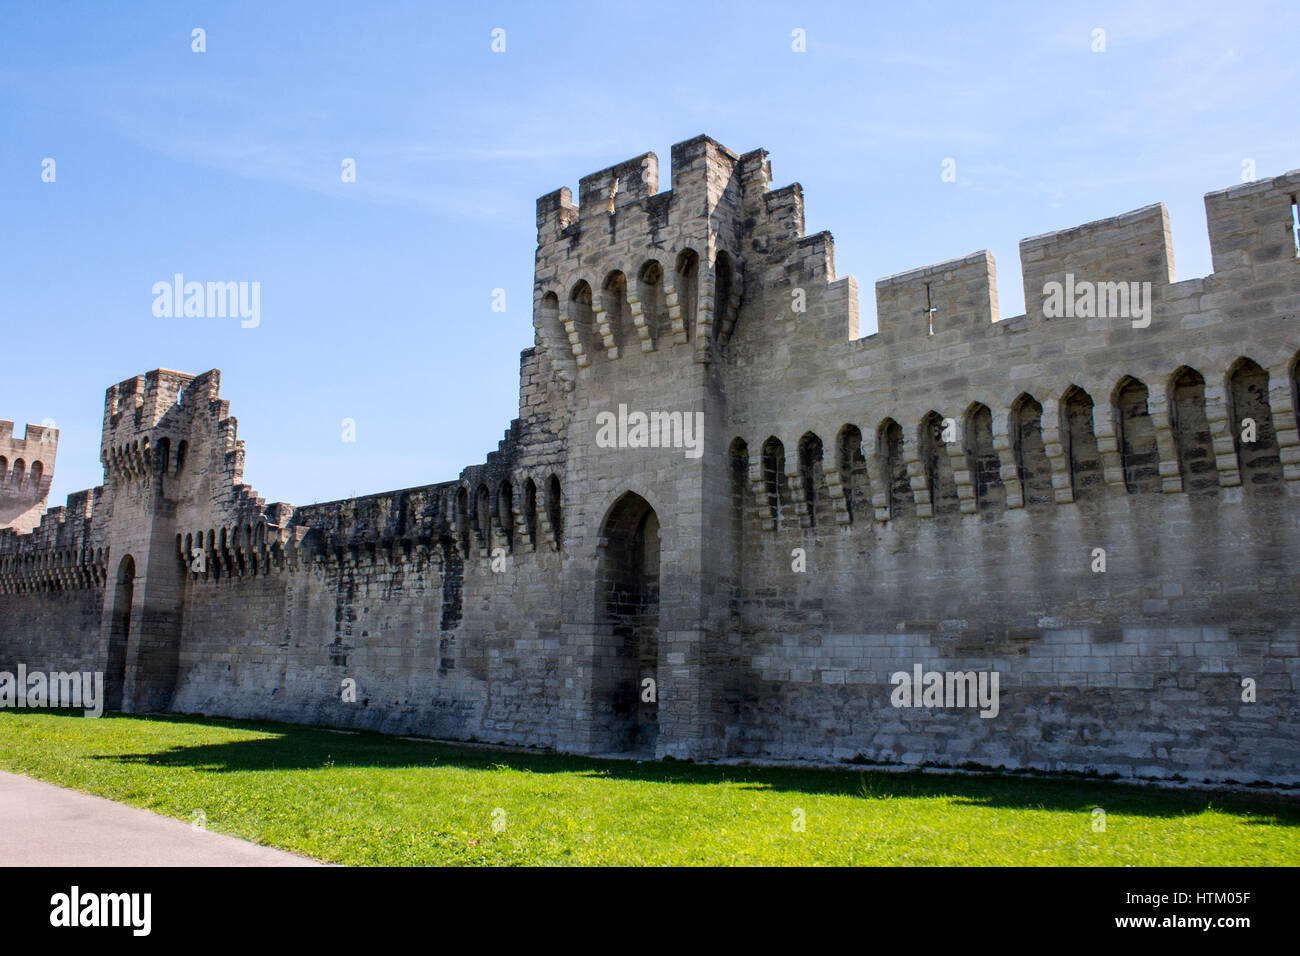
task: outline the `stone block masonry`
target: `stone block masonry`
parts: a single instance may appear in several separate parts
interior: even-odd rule
[[[24,532],[32,530],[39,522],[45,510],[49,489],[52,482],[58,442],[58,429],[52,426],[27,424],[23,439],[15,439],[13,421],[0,420],[0,528],[11,528]]]
[[[858,336],[858,282],[836,275],[830,234],[805,235],[801,187],[774,188],[766,152],[734,153],[705,136],[671,149],[672,191],[660,191],[653,152],[598,172],[538,199],[533,345],[521,354],[519,413],[495,451],[451,481],[305,507],[267,502],[242,480],[245,451],[215,370],[196,376],[158,368],[107,390],[103,423],[104,485],[44,510],[53,454],[18,445],[0,422],[0,507],[0,667],[103,669],[111,705],[130,712],[158,710],[263,718],[592,753],[990,765],[1196,779],[1300,783],[1300,437],[1297,433],[1300,261],[1293,225],[1300,171],[1206,196],[1214,274],[1176,282],[1166,209],[1160,204],[1020,243],[1028,314],[1000,319],[994,257],[980,250],[877,282],[878,333]],[[997,674],[998,707],[895,706],[896,674]],[[703,424],[699,456],[666,442],[607,441],[609,415],[633,429],[638,416]],[[1150,288],[1146,322],[1114,309],[1120,288]],[[1094,290],[1062,312],[1048,303],[1062,290]]]

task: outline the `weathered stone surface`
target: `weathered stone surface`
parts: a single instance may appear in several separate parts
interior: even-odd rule
[[[671,192],[658,192],[658,159],[651,153],[582,178],[577,205],[566,188],[538,199],[534,346],[521,353],[520,416],[485,463],[466,468],[455,481],[300,508],[267,504],[242,482],[243,450],[218,375],[155,370],[107,390],[103,428],[104,485],[50,510],[30,533],[0,531],[0,667],[99,668],[126,710],[167,709],[422,734],[600,753],[629,748],[664,756],[865,759],[1300,782],[1300,436],[1296,432],[1299,264],[1291,227],[1300,171],[1206,196],[1215,274],[1174,283],[1167,214],[1161,205],[1026,241],[1020,246],[1029,314],[999,321],[993,257],[985,251],[883,279],[876,285],[880,332],[858,338],[857,283],[835,276],[830,235],[805,236],[798,185],[770,190],[770,167],[762,150],[738,156],[705,136],[673,146]],[[894,708],[890,675],[916,666],[938,671],[997,671],[1001,705],[994,719],[970,708]],[[1151,282],[1150,324],[1125,315],[1047,317],[1047,284]],[[702,422],[700,453],[691,447],[608,447],[635,436],[635,414],[663,413],[677,439]],[[0,494],[9,524],[28,532],[45,496],[19,510]],[[1243,700],[1243,678],[1255,682],[1255,702]]]
[[[0,419],[0,527],[25,532],[36,527],[45,511],[49,489],[52,482],[58,442],[58,429],[51,426],[27,424],[23,439],[14,438],[14,422]]]

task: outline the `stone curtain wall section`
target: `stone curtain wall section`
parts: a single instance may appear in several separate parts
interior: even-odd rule
[[[465,563],[464,589],[477,597],[466,603],[464,619],[453,629],[442,628],[445,565],[441,548],[409,540],[384,538],[315,554],[304,552],[298,563],[271,564],[265,573],[205,580],[197,577],[189,584],[176,710],[284,720],[465,739],[470,737],[549,746],[561,743],[554,699],[558,626],[526,609],[542,604],[551,594],[559,560],[549,549],[515,561],[501,574],[482,567],[475,553]],[[343,701],[343,680],[355,681],[356,703]]]
[[[813,274],[776,280],[763,307],[743,308],[728,350],[729,441],[746,450],[842,435],[880,435],[864,465],[846,469],[844,454],[821,462],[841,521],[834,529],[743,519],[746,574],[732,628],[741,678],[725,750],[738,755],[795,758],[814,752],[835,758],[1094,769],[1122,773],[1300,780],[1298,665],[1300,470],[1295,423],[1300,267],[1290,218],[1300,173],[1207,195],[1215,275],[1174,283],[1166,213],[1161,205],[1021,243],[1029,314],[999,322],[993,259],[986,251],[878,282],[879,333],[858,340],[842,334],[856,313],[838,303],[835,284]],[[908,711],[890,707],[888,675],[918,662],[928,670],[999,670],[1003,697],[1001,717],[981,720],[974,711]],[[1070,272],[1076,280],[1152,282],[1151,325],[1135,329],[1130,318],[1046,318],[1040,291]],[[961,502],[960,516],[938,508],[951,492],[946,469],[933,465],[935,414],[959,424],[959,439],[943,447]],[[867,472],[875,516],[849,507],[846,492]],[[1258,442],[1243,446],[1240,428],[1247,417],[1258,422]],[[1242,677],[1257,681],[1258,703],[1241,701]],[[808,312],[792,312],[788,301],[802,281]],[[807,573],[791,572],[791,549],[808,553]],[[1106,573],[1091,571],[1094,548],[1106,549]],[[770,258],[796,255],[796,238]],[[806,471],[785,464],[792,485]],[[1006,496],[984,494],[1000,479]]]
[[[208,571],[186,573],[185,612],[175,710],[552,747],[574,747],[581,738],[563,694],[559,654],[563,642],[556,582],[561,576],[562,471],[556,473],[564,442],[548,420],[554,376],[531,348],[521,360],[521,416],[485,464],[465,469],[458,481],[300,508],[273,506],[264,525],[243,530],[226,528],[202,531]],[[344,680],[354,681],[355,702],[344,700]],[[191,532],[177,546],[189,553]],[[548,500],[548,486],[559,491],[555,501]]]
[[[0,529],[0,670],[15,671],[17,663],[25,663],[30,670],[55,671],[84,669],[96,660],[109,554],[92,518],[102,498],[102,487],[69,495],[66,505],[48,509],[32,532],[19,534],[13,529]]]
[[[542,705],[554,687],[542,679],[556,668],[544,655],[558,646],[558,625],[537,612],[553,593],[560,560],[545,509],[525,502],[526,487],[543,488],[549,476],[535,450],[516,505],[502,506],[502,497],[516,498],[510,463],[516,427],[484,466],[467,469],[460,481],[295,509],[281,527],[268,526],[239,538],[230,528],[207,534],[228,544],[208,551],[207,573],[187,573],[186,616],[176,709],[462,738],[475,737],[556,746],[556,722]],[[343,701],[345,679],[355,681],[356,703]],[[491,567],[496,550],[500,571]]]
[[[1291,219],[1300,172],[1207,195],[1214,274],[1175,282],[1165,207],[1156,205],[1021,243],[1028,314],[1000,319],[994,259],[986,250],[884,278],[876,284],[878,332],[860,338],[857,281],[836,275],[831,234],[805,235],[802,187],[773,188],[769,158],[698,137],[671,148],[672,190],[659,191],[659,158],[645,153],[538,200],[533,346],[521,354],[519,416],[486,459],[444,482],[305,507],[267,502],[243,481],[244,450],[215,370],[196,376],[160,369],[117,384],[105,396],[102,486],[50,511],[30,535],[0,530],[0,663],[76,662],[116,674],[123,708],[267,718],[593,753],[988,764],[1197,778],[1300,782],[1297,367],[1300,266]],[[1000,713],[890,707],[891,673],[922,669],[1000,672]],[[1048,314],[1047,283],[1150,283],[1151,318]],[[703,419],[700,449],[609,441],[599,422],[621,411]],[[1256,703],[1242,701],[1242,678],[1256,681]]]

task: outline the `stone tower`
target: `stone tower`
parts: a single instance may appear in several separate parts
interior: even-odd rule
[[[730,532],[727,392],[720,359],[736,320],[744,289],[742,243],[772,231],[774,220],[802,234],[802,213],[789,203],[799,189],[769,193],[767,156],[761,150],[741,157],[703,135],[672,147],[672,191],[658,192],[659,159],[651,152],[581,178],[576,206],[567,187],[542,197],[537,204],[538,241],[534,304],[538,341],[548,354],[567,398],[565,488],[585,490],[568,503],[566,530],[566,627],[590,669],[577,716],[589,749],[625,749],[630,737],[646,744],[656,736],[659,755],[706,756],[719,745],[728,671],[725,645],[737,557]],[[634,628],[623,619],[629,607],[640,611]],[[657,696],[652,728],[645,699]]]
[[[27,424],[23,440],[13,436],[14,422],[0,419],[0,528],[11,528],[19,532],[27,532],[36,527],[45,511],[49,489],[53,479],[59,431],[52,426]]]
[[[239,482],[243,465],[243,445],[235,439],[236,422],[228,413],[228,403],[218,399],[219,372],[195,376],[160,368],[112,386],[106,392],[101,449],[104,477],[101,519],[109,560],[100,638],[109,708],[156,711],[168,708],[176,682],[181,638],[186,571],[192,559],[183,549],[181,531],[196,511],[206,516],[212,506],[256,515],[252,523],[260,522],[262,502]],[[243,525],[236,524],[233,534],[237,539]]]

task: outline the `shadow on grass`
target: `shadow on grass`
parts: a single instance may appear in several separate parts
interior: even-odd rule
[[[1171,791],[1141,784],[1058,776],[1015,777],[995,772],[959,775],[853,769],[825,769],[724,766],[673,761],[639,761],[480,748],[402,739],[365,731],[343,733],[299,725],[184,715],[107,715],[107,721],[127,720],[221,728],[274,735],[257,739],[174,747],[155,753],[98,754],[94,759],[118,763],[189,769],[205,773],[371,769],[453,768],[471,771],[511,771],[541,774],[562,773],[612,781],[729,786],[733,788],[867,799],[943,798],[961,806],[1088,813],[1095,806],[1107,812],[1152,817],[1179,817],[1199,814],[1209,808],[1246,817],[1246,823],[1300,827],[1300,794],[1271,791],[1247,794],[1223,791]]]

